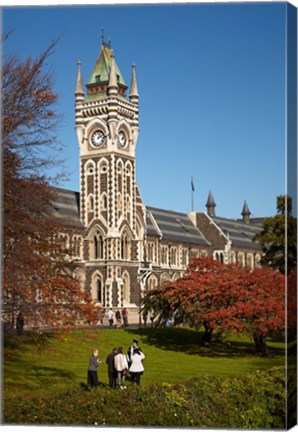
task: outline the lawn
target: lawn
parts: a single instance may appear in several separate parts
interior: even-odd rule
[[[28,393],[33,394],[54,393],[74,384],[78,386],[86,381],[86,376],[89,357],[93,348],[99,348],[99,358],[103,361],[98,370],[99,381],[106,386],[108,381],[105,360],[112,348],[122,346],[127,351],[133,338],[137,338],[146,358],[144,362],[145,372],[142,378],[142,387],[152,383],[177,383],[185,379],[196,378],[205,375],[226,377],[243,375],[250,372],[267,369],[284,364],[284,345],[282,341],[272,340],[267,343],[271,354],[264,358],[255,355],[253,342],[247,337],[230,337],[228,341],[215,341],[211,347],[203,347],[201,343],[201,334],[193,330],[185,328],[143,328],[126,330],[118,329],[78,330],[63,334],[60,339],[54,333],[40,336],[27,334],[14,338],[6,338],[4,345],[4,394],[17,397],[23,397]]]

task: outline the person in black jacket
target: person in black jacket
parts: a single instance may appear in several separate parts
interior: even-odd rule
[[[92,354],[89,361],[87,381],[91,388],[96,387],[98,387],[98,381],[97,368],[101,362],[101,361],[97,359],[98,353],[98,349],[93,349]]]
[[[108,370],[109,384],[112,389],[115,389],[116,388],[116,384],[117,372],[115,368],[114,358],[118,352],[118,348],[114,348],[112,352],[108,355],[106,359],[106,363],[108,367]]]

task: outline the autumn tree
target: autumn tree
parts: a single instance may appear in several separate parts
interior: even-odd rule
[[[14,327],[16,314],[20,311],[25,315],[26,323],[35,326],[59,327],[80,322],[94,322],[98,320],[98,312],[92,303],[89,295],[81,290],[79,283],[74,276],[74,264],[68,250],[62,249],[59,240],[59,234],[65,228],[53,217],[52,204],[54,197],[54,189],[50,187],[50,179],[48,172],[51,165],[57,163],[57,155],[61,146],[57,139],[56,133],[60,118],[56,111],[57,95],[53,90],[53,73],[46,69],[46,63],[56,44],[54,41],[37,59],[28,58],[23,60],[13,55],[5,56],[2,71],[2,97],[3,119],[2,142],[3,176],[3,275],[2,320]]]
[[[256,235],[254,239],[260,243],[264,253],[261,259],[261,263],[278,269],[283,274],[289,274],[293,268],[297,265],[297,219],[292,216],[292,198],[286,195],[281,195],[277,197],[277,213],[274,217],[266,218],[263,223],[262,231]]]
[[[194,327],[199,328],[203,325],[205,329],[204,340],[210,342],[212,332],[215,328],[220,331],[249,332],[253,337],[257,352],[263,355],[267,354],[266,342],[265,338],[268,333],[277,332],[285,327],[284,278],[281,274],[270,268],[257,268],[252,271],[234,264],[226,265],[208,258],[204,259],[196,259],[189,267],[187,275],[178,281],[159,286],[145,293],[143,300],[143,309],[155,308],[156,312],[162,314],[165,307],[172,312],[177,308]]]

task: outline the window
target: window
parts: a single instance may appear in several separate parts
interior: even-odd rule
[[[101,200],[101,211],[106,211],[107,209],[107,195],[105,194],[103,194]]]
[[[151,290],[158,285],[157,279],[155,275],[151,275],[148,280],[147,285],[147,287]]]
[[[199,253],[198,250],[194,249],[191,249],[190,254],[190,262],[191,262],[198,257]]]
[[[247,254],[247,266],[252,269],[254,268],[254,261],[253,254]]]
[[[161,264],[163,265],[167,265],[168,263],[168,251],[167,247],[163,246],[161,249]]]
[[[97,301],[100,303],[104,306],[105,306],[105,295],[102,285],[101,279],[99,277],[96,282],[97,294]]]
[[[121,239],[121,259],[125,259],[126,260],[130,259],[130,248],[129,239],[126,233],[124,233]]]
[[[187,249],[183,249],[182,252],[182,265],[185,266],[187,265],[187,258],[188,256]]]
[[[97,271],[92,275],[91,282],[91,295],[93,300],[99,303],[104,307],[106,306],[106,298],[105,285],[103,281],[102,275]]]
[[[123,203],[121,195],[119,193],[118,198],[118,218],[120,218],[123,213]]]
[[[238,263],[242,265],[243,266],[245,266],[245,256],[243,252],[238,252]]]
[[[89,195],[88,198],[87,204],[87,208],[88,212],[93,212],[94,210],[94,200],[93,195]]]
[[[156,261],[155,260],[155,244],[151,242],[149,242],[148,245],[147,249],[148,251],[148,260],[152,262]]]
[[[73,255],[80,258],[81,256],[81,244],[82,240],[80,236],[74,236],[73,239]]]
[[[122,278],[123,280],[123,298],[124,302],[129,303],[130,303],[130,279],[128,274],[126,273],[124,273]]]
[[[69,240],[68,235],[60,234],[59,233],[58,240],[58,248],[59,252],[63,253],[67,253],[69,244]]]
[[[100,231],[96,231],[96,232],[93,239],[94,245],[94,259],[103,259],[104,257],[104,241]]]
[[[216,251],[218,252],[214,252],[213,256],[213,260],[214,259],[219,262],[223,263],[224,261],[224,255],[222,251]]]
[[[175,266],[176,264],[177,266],[177,250],[176,248],[172,248],[170,252],[170,264]]]

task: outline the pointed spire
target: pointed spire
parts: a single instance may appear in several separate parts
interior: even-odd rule
[[[206,205],[207,209],[207,214],[212,217],[215,216],[215,209],[216,205],[212,194],[211,191],[210,191],[208,196]]]
[[[118,92],[118,87],[116,74],[115,65],[115,59],[114,61],[115,56],[113,52],[111,52],[111,65],[109,78],[108,89],[108,95],[111,96],[116,96]]]
[[[82,78],[81,65],[82,64],[81,61],[79,61],[77,62],[78,68],[77,80],[75,94],[76,98],[83,98],[84,96],[84,87]]]
[[[130,101],[135,104],[138,104],[139,95],[138,92],[136,76],[136,71],[135,73],[136,65],[134,64],[132,64],[132,73],[130,89],[130,93],[129,98],[130,96]]]
[[[249,209],[248,205],[246,201],[244,201],[243,209],[241,214],[243,217],[243,221],[245,222],[249,222],[251,213]]]

